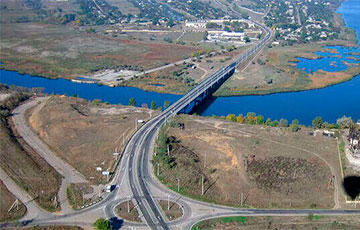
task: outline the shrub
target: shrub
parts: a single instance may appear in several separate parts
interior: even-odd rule
[[[111,230],[112,228],[112,227],[109,220],[106,220],[102,218],[98,218],[100,219],[97,219],[93,225],[97,228],[95,229],[102,230]]]

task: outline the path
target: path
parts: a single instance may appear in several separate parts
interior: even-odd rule
[[[14,110],[12,118],[15,128],[24,141],[30,146],[42,157],[60,174],[64,177],[60,188],[58,193],[58,197],[61,208],[63,213],[68,213],[73,211],[67,199],[67,193],[66,195],[67,188],[70,183],[82,183],[87,182],[84,176],[75,170],[72,166],[65,162],[56,155],[37,135],[29,126],[24,116],[26,110],[34,106],[43,101],[49,99],[44,97],[29,100],[29,101],[21,105]]]
[[[0,176],[1,180],[10,192],[17,198],[26,206],[27,212],[23,219],[34,219],[38,217],[43,217],[49,215],[49,213],[43,210],[39,207],[37,205],[32,197],[18,186],[0,167]]]

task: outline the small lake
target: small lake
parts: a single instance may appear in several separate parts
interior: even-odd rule
[[[360,77],[358,76],[352,80],[344,83],[322,89],[299,92],[285,93],[279,93],[270,95],[254,96],[219,97],[209,103],[209,104],[200,114],[206,116],[216,115],[220,116],[232,113],[237,114],[245,114],[248,112],[254,112],[262,115],[267,118],[276,119],[285,118],[290,121],[297,118],[302,124],[309,125],[316,116],[322,116],[326,122],[335,122],[336,119],[344,115],[354,118],[355,120],[360,119]],[[91,84],[77,83],[62,79],[53,80],[39,77],[35,77],[28,75],[23,75],[12,71],[0,70],[0,82],[9,85],[14,85],[26,87],[42,87],[46,93],[65,94],[71,96],[76,94],[80,97],[90,100],[99,99],[104,102],[127,105],[130,98],[133,97],[137,100],[137,106],[141,106],[145,102],[149,107],[152,100],[156,101],[158,106],[162,106],[165,100],[174,102],[180,98],[180,95],[164,94],[146,91],[131,87],[117,87],[99,86],[95,84]],[[314,60],[304,59],[300,59],[296,66],[310,73],[321,69],[332,72],[342,70],[347,68],[345,62],[350,63],[355,63],[359,61],[348,59],[349,56],[360,57],[348,54],[351,52],[360,52],[360,49],[339,47],[327,47],[337,50],[337,54],[321,52],[317,53],[324,58]],[[345,21],[349,27],[355,29],[360,39],[360,1],[356,0],[344,1],[338,12],[343,14]]]

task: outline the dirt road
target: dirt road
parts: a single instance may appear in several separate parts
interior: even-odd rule
[[[37,99],[30,100],[16,108],[13,112],[12,120],[16,129],[25,142],[29,145],[42,157],[57,171],[64,177],[58,195],[59,202],[63,213],[68,213],[73,211],[71,207],[68,202],[66,193],[68,185],[71,183],[83,183],[87,181],[83,175],[78,172],[71,166],[58,157],[56,155],[33,131],[28,125],[26,120],[24,114],[26,110],[36,105],[44,100],[48,99],[44,97],[36,98]]]

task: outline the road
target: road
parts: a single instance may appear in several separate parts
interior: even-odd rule
[[[47,100],[47,98],[37,98],[21,105],[14,110],[12,118],[14,125],[17,131],[24,141],[29,145],[42,157],[60,174],[64,177],[58,195],[59,202],[63,213],[68,213],[72,211],[72,209],[68,202],[66,193],[68,185],[71,183],[80,183],[87,182],[84,176],[77,172],[74,168],[64,161],[57,156],[37,135],[28,125],[24,115],[26,110],[36,105],[44,100]]]
[[[118,167],[112,182],[117,185],[115,190],[107,195],[101,202],[80,211],[70,213],[63,215],[54,215],[25,220],[18,223],[8,223],[0,224],[0,228],[8,226],[26,225],[30,226],[37,225],[53,225],[57,224],[90,226],[98,217],[103,217],[109,219],[116,226],[126,229],[189,229],[199,221],[215,217],[239,215],[246,216],[277,216],[300,215],[305,216],[311,213],[322,215],[360,215],[360,211],[356,210],[318,210],[304,209],[300,210],[290,209],[241,209],[206,203],[184,197],[170,190],[153,177],[153,167],[150,162],[153,152],[153,145],[160,127],[170,118],[179,112],[193,100],[207,90],[215,83],[223,79],[224,75],[233,71],[237,65],[243,62],[257,53],[270,39],[272,34],[270,30],[255,22],[264,29],[266,37],[240,56],[234,62],[227,66],[220,69],[201,82],[177,101],[160,114],[149,121],[139,128],[129,141],[124,151],[124,156]],[[116,205],[131,198],[136,204],[143,223],[139,224],[132,223],[120,220],[115,216],[114,209]],[[172,222],[167,221],[163,216],[156,201],[158,199],[166,199],[170,194],[170,199],[180,204],[184,211],[183,216],[179,219]]]

